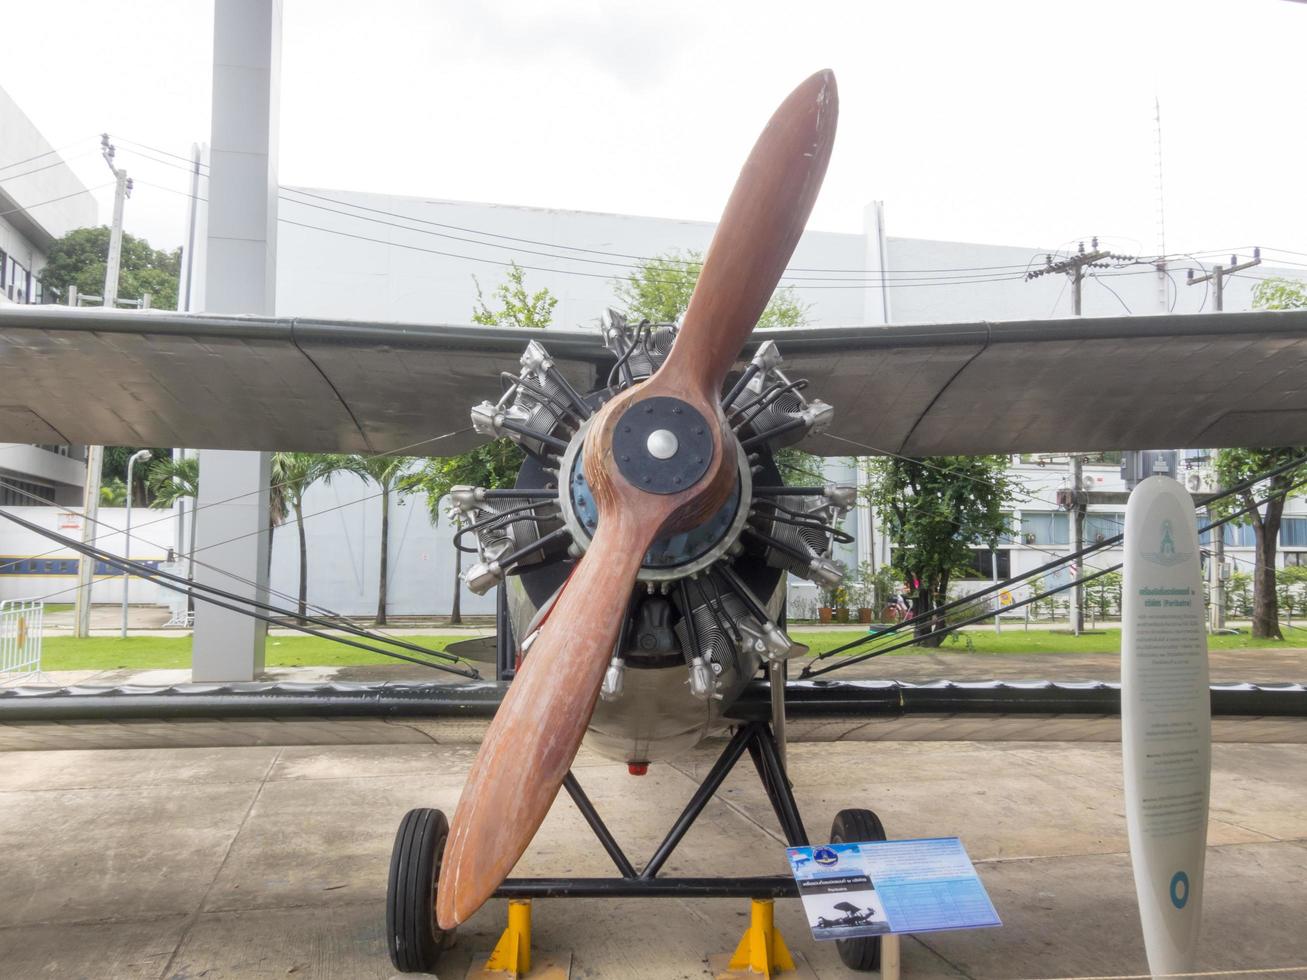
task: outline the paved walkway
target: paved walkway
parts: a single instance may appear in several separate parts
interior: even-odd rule
[[[473,746],[423,740],[403,745],[17,752],[0,755],[0,890],[0,962],[5,976],[155,978],[383,978],[393,976],[384,948],[384,886],[394,827],[410,806],[453,808],[473,753]],[[814,839],[823,837],[837,809],[871,805],[896,838],[959,834],[965,842],[1004,922],[1003,928],[912,937],[904,943],[904,976],[914,978],[1074,977],[1140,974],[1146,970],[1126,849],[1118,747],[1100,744],[930,742],[793,744],[789,752],[796,793]],[[1303,885],[1307,872],[1307,758],[1299,745],[1216,745],[1204,935],[1199,970],[1256,970],[1307,964]],[[541,900],[534,911],[537,948],[572,950],[574,977],[650,980],[705,977],[704,956],[733,947],[747,918],[741,900]],[[667,873],[782,873],[784,851],[762,792],[743,765],[671,859]],[[716,747],[702,747],[673,766],[656,765],[642,779],[583,751],[578,776],[631,855],[646,855],[707,770]],[[565,799],[556,805],[519,873],[607,874],[607,859]],[[813,942],[793,901],[779,901],[776,916],[791,947],[805,956],[819,978],[847,977],[830,944]],[[465,927],[440,976],[460,979],[474,951],[487,951],[503,921],[503,904],[494,901]]]

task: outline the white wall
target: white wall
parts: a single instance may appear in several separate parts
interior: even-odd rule
[[[488,293],[503,277],[504,265],[513,259],[526,268],[529,289],[547,288],[559,300],[554,321],[564,327],[592,326],[608,305],[616,305],[613,280],[629,274],[633,257],[707,248],[714,226],[704,222],[417,198],[313,188],[283,188],[279,245],[277,304],[278,314],[424,323],[469,323],[475,300],[474,274]],[[1060,274],[1026,281],[1023,272],[1043,264],[1044,249],[892,237],[887,238],[884,265],[893,273],[888,305],[891,323],[1026,319],[1072,315],[1071,288]],[[808,305],[811,325],[852,325],[878,321],[867,310],[880,307],[879,274],[861,275],[878,252],[870,223],[865,234],[807,231],[795,252],[788,281]],[[1084,282],[1085,315],[1160,312],[1157,274],[1149,265],[1096,271],[1103,281]],[[1167,281],[1167,308],[1186,313],[1213,306],[1204,286],[1186,286],[1182,270]],[[1226,309],[1249,309],[1253,279],[1238,277],[1228,282]],[[1264,266],[1257,273],[1296,275]],[[893,228],[892,201],[886,227]]]
[[[74,601],[77,578],[75,566],[64,574],[21,573],[11,566],[0,570],[0,599],[45,597],[51,603],[70,603]],[[175,519],[171,510],[134,508],[131,553],[130,558],[139,561],[165,561],[174,540]],[[0,521],[0,566],[18,558],[77,559],[77,553],[8,521]],[[5,511],[45,528],[79,540],[82,533],[81,508],[33,507],[5,507]],[[124,553],[126,508],[100,507],[95,546],[120,557]],[[92,602],[97,603],[120,603],[122,598],[122,576],[116,572],[97,576],[92,589]],[[133,578],[130,594],[131,602],[168,604],[166,589]]]
[[[344,472],[309,488],[304,505],[308,568],[308,600],[342,614],[371,616],[377,607],[380,530],[380,502],[376,486]],[[448,613],[452,599],[453,555],[450,524],[442,517],[439,527],[431,526],[424,495],[392,497],[389,544],[388,612],[392,615]],[[274,532],[270,587],[279,594],[271,601],[293,606],[298,590],[299,563],[297,530],[293,518]],[[462,589],[463,613],[494,614],[494,593],[482,598]],[[471,535],[463,542],[470,547],[475,543]],[[476,557],[464,555],[464,567]]]
[[[31,208],[30,215],[10,215],[0,218],[0,249],[14,257],[31,272],[39,271],[45,264],[44,243],[39,240],[41,232],[55,239],[75,228],[98,224],[98,206],[95,199],[67,165],[45,166],[61,159],[55,155],[45,155],[23,165],[6,169],[0,180],[0,190],[18,207]],[[0,88],[0,166],[46,153],[53,148],[5,91]],[[96,153],[94,143],[88,139],[78,152],[89,150]],[[27,221],[38,223],[40,231],[34,235]]]

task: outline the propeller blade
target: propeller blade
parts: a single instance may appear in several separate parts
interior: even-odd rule
[[[512,869],[544,819],[572,763],[594,709],[605,670],[614,649],[641,562],[658,529],[620,521],[621,512],[605,516],[518,671],[485,737],[454,816],[442,863],[436,916],[442,929],[451,929],[477,911]]]
[[[834,76],[827,70],[808,78],[777,110],[748,158],[713,240],[680,332],[664,365],[652,378],[611,398],[591,420],[585,441],[585,471],[601,518],[596,533],[538,633],[484,739],[451,824],[438,885],[437,916],[441,929],[452,929],[479,909],[512,869],[547,815],[589,725],[607,665],[614,651],[644,554],[658,534],[695,526],[716,511],[735,487],[737,456],[719,402],[721,385],[770,297],[808,218],[829,158],[837,113]],[[697,412],[712,440],[711,458],[703,447],[703,470],[690,487],[675,492],[647,491],[628,481],[614,455],[614,433],[634,406],[654,398],[679,400],[687,419]]]
[[[838,94],[834,74],[825,69],[809,77],[779,106],[745,162],[708,250],[700,276],[664,369],[683,377],[696,379],[703,389],[716,394],[769,301],[803,231],[825,175],[834,140],[838,115]]]

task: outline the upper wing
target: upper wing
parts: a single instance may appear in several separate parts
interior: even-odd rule
[[[537,333],[504,328],[375,324],[309,319],[123,312],[22,306],[0,308],[0,441],[452,455],[484,440],[467,428],[470,406],[499,395],[499,371],[517,372],[520,352],[532,336],[542,342],[575,387],[588,391],[612,362],[595,332],[553,329]],[[787,375],[811,379],[810,393],[836,406],[835,419],[826,433],[803,444],[805,449],[832,456],[883,452],[920,455],[1307,444],[1307,311],[773,330],[764,336],[779,343]]]
[[[484,399],[499,397],[499,371],[517,372],[525,339],[520,331],[501,328],[399,325],[283,318],[119,312],[42,307],[0,307],[0,441],[302,451],[405,452],[414,455],[452,455],[486,441],[469,430],[469,408]],[[585,391],[592,387],[598,366],[612,360],[591,332],[549,331],[548,346],[573,384]]]
[[[1307,311],[1195,314],[769,331],[780,347],[788,375],[812,378],[811,393],[835,406],[835,417],[825,435],[806,441],[802,448],[825,455],[853,455],[883,452],[915,456],[1056,451],[1299,445],[1307,443]]]

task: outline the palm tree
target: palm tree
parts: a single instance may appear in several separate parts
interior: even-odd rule
[[[307,548],[303,517],[303,498],[310,486],[341,467],[341,457],[332,454],[277,452],[272,455],[270,530],[286,519],[288,507],[294,513],[298,529],[299,545],[299,582],[297,611],[300,618],[306,614],[307,600]]]
[[[413,462],[412,458],[389,455],[356,455],[340,457],[338,469],[353,473],[367,481],[375,483],[380,488],[381,513],[380,554],[378,590],[378,606],[375,621],[379,627],[387,624],[386,612],[387,600],[390,500],[392,492],[402,497],[416,488],[402,478]]]
[[[101,506],[121,507],[126,505],[126,488],[123,480],[115,477],[103,482],[100,488],[100,502]]]
[[[187,499],[192,500],[192,510],[189,533],[188,562],[187,578],[193,580],[196,524],[195,507],[198,499],[199,467],[199,456],[184,457],[155,460],[147,469],[146,482],[152,499],[151,506],[157,508],[172,507],[178,500]]]
[[[508,439],[499,439],[457,456],[428,458],[420,469],[410,474],[405,481],[406,491],[425,491],[428,510],[433,527],[439,525],[441,501],[455,485],[466,484],[494,489],[512,485],[524,457],[521,449]],[[462,552],[454,546],[455,571],[450,619],[450,625],[461,625],[461,570]],[[451,520],[457,529],[459,520],[451,515]]]

